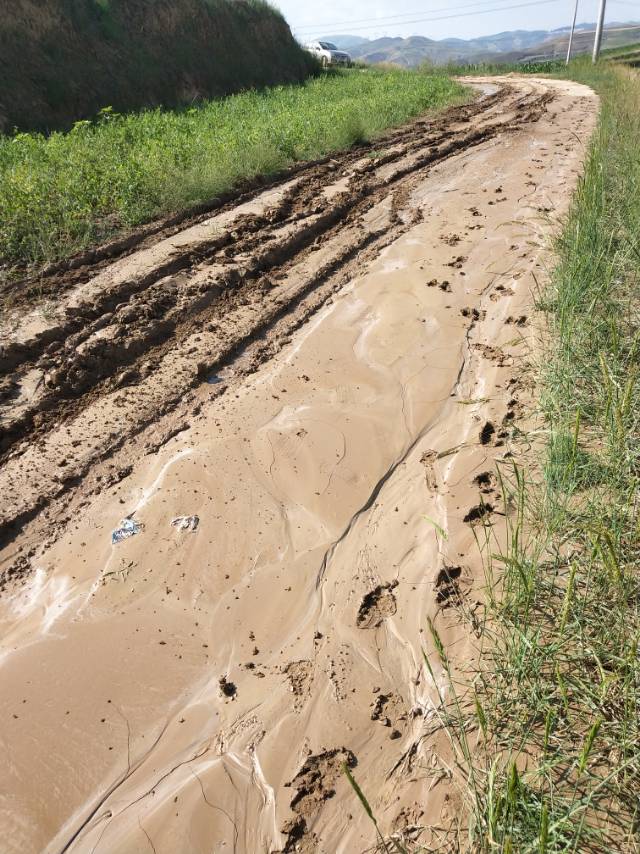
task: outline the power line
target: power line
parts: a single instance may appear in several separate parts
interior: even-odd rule
[[[422,23],[427,23],[464,17],[472,17],[477,15],[493,13],[534,6],[546,5],[559,2],[559,0],[530,0],[528,2],[501,7],[496,7],[488,9],[482,9],[472,12],[465,12],[458,15],[454,14],[403,21],[402,25]],[[362,26],[350,27],[355,31],[377,29],[381,27],[380,23],[376,23]],[[314,32],[325,30],[329,25],[322,24],[309,29]],[[296,28],[294,32],[300,32]]]
[[[291,25],[296,31],[309,30],[315,30],[321,27],[348,27],[352,25],[365,24],[376,22],[384,23],[421,14],[425,10],[414,10],[414,11],[392,15],[375,17],[376,18],[369,17],[362,19],[355,19],[318,25],[301,25],[299,26]],[[449,6],[429,10],[429,14],[455,11],[459,9],[466,9],[489,5],[496,2],[496,0],[480,0],[480,2],[469,3],[459,6]]]

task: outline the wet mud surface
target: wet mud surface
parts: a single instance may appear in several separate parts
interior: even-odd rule
[[[8,852],[352,852],[372,849],[373,829],[342,772],[345,762],[365,790],[384,830],[426,845],[441,845],[459,806],[432,727],[436,690],[422,662],[427,616],[435,620],[454,660],[472,656],[481,571],[474,528],[504,524],[494,463],[509,456],[528,387],[522,373],[535,336],[534,299],[544,276],[548,241],[578,179],[598,104],[592,92],[573,83],[509,78],[476,82],[486,93],[474,103],[396,131],[375,145],[298,169],[276,183],[185,221],[160,224],[125,243],[53,271],[39,289],[6,296],[0,347],[0,578],[0,726],[7,757],[0,821]]]

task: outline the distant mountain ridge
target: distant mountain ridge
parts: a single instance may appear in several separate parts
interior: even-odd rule
[[[408,67],[415,67],[425,62],[441,65],[449,63],[469,64],[494,61],[517,62],[531,56],[544,55],[555,56],[566,52],[569,27],[552,30],[514,30],[469,40],[454,38],[435,40],[423,36],[399,37],[385,37],[373,40],[353,35],[335,35],[322,38],[334,43],[338,48],[349,51],[354,58],[372,64],[387,63]],[[605,29],[604,46],[615,47],[640,41],[640,26],[634,29],[636,22],[611,23]],[[589,38],[586,33],[595,29],[595,23],[583,23],[577,26],[576,53],[589,49]],[[619,32],[617,28],[629,28],[630,32]]]

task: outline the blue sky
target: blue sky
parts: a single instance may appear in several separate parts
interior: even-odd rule
[[[552,29],[569,25],[573,14],[574,0],[457,0],[346,0],[272,0],[273,4],[280,8],[301,42],[323,35],[350,33],[366,37],[422,35],[437,39],[452,37],[469,38],[513,29]],[[607,21],[640,21],[640,0],[607,0]],[[578,22],[594,21],[599,4],[598,0],[580,0]]]

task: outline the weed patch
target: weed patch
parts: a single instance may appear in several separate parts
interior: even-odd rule
[[[276,172],[297,161],[311,159],[370,139],[416,115],[464,99],[466,90],[446,77],[399,71],[379,71],[370,69],[324,75],[301,86],[282,86],[262,91],[250,91],[181,111],[154,110],[122,116],[107,108],[95,121],[79,121],[69,133],[28,134],[0,137],[0,261],[40,263],[63,257],[158,216],[207,201],[246,179]]]

